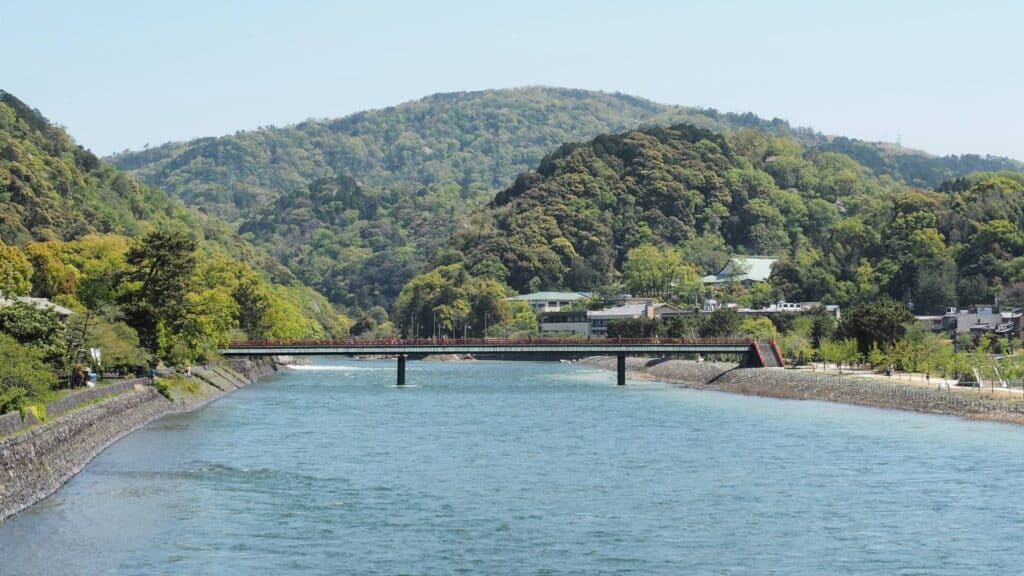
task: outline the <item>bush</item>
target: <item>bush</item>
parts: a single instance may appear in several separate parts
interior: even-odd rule
[[[174,400],[171,393],[169,385],[158,378],[154,381],[153,385],[157,392],[172,402]]]
[[[0,333],[0,411],[7,411],[11,409],[22,409],[28,402],[42,397],[57,385],[57,378],[43,358],[43,354],[33,347],[21,345],[11,336]]]

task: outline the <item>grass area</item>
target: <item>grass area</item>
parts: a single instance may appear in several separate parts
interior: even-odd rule
[[[61,388],[50,390],[38,397],[32,399],[32,401],[29,405],[43,404],[58,400],[72,393],[89,389],[86,387],[77,387],[73,388]],[[120,383],[125,381],[125,379],[102,379],[97,382],[95,387],[99,388],[105,386]]]
[[[193,396],[198,394],[200,390],[200,383],[194,378],[188,378],[175,374],[161,375],[157,380],[157,388],[160,393],[172,399],[186,395]]]

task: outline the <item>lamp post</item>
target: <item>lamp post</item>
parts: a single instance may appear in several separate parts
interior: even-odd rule
[[[484,323],[484,332],[483,336],[486,341],[487,337],[487,329],[489,317],[489,312],[485,312],[484,317],[485,322]]]

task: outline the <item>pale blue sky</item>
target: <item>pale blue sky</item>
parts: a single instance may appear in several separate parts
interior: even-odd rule
[[[346,114],[442,92],[540,84],[624,92],[663,102],[780,117],[824,132],[874,140],[895,140],[899,133],[904,145],[939,153],[991,153],[1024,159],[1024,1],[753,2],[559,1],[400,2],[380,0],[364,3],[289,1],[59,2],[35,0],[0,0],[0,85],[67,128],[79,142],[102,154],[149,144]]]

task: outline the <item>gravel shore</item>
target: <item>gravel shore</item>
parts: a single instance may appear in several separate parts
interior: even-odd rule
[[[829,401],[891,409],[906,410],[956,416],[970,419],[985,420],[1024,424],[1024,400],[990,396],[980,391],[941,391],[913,385],[818,374],[778,368],[761,368],[743,369],[731,364],[640,358],[627,358],[627,377],[662,381],[697,389],[705,389],[759,396],[788,399]],[[591,357],[580,361],[584,364],[614,371],[616,359],[612,357]]]

